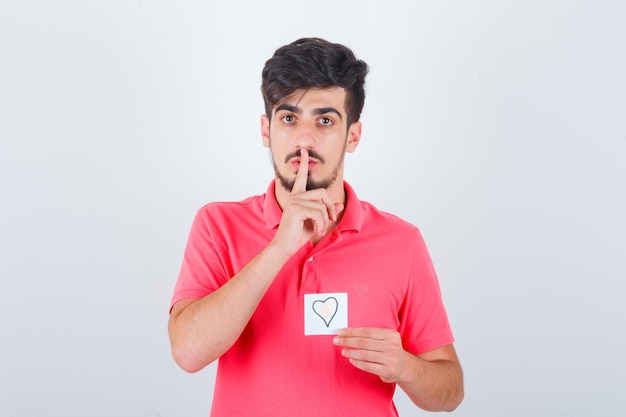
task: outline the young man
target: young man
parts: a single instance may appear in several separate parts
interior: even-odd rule
[[[196,372],[219,358],[211,416],[398,416],[392,399],[398,384],[418,407],[428,410],[454,410],[463,398],[462,372],[453,345],[453,339],[430,257],[417,228],[360,200],[344,178],[344,152],[354,152],[361,138],[360,114],[364,103],[364,82],[368,67],[345,46],[310,37],[279,48],[266,64],[261,79],[266,112],[261,118],[261,135],[272,156],[275,176],[266,193],[240,202],[209,204],[199,210],[193,223],[171,306],[169,330],[174,360],[187,372]]]

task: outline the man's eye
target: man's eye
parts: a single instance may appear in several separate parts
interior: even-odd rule
[[[327,117],[321,117],[319,120],[320,124],[327,126],[332,125],[333,123],[332,119],[331,119]]]
[[[293,123],[295,119],[293,115],[292,114],[288,114],[281,117],[281,119],[286,123]]]

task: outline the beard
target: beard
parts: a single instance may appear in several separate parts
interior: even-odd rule
[[[341,153],[341,157],[331,173],[327,177],[319,179],[313,179],[311,176],[311,172],[308,173],[306,188],[307,191],[321,188],[327,189],[333,184],[334,184],[343,165],[345,154],[345,145],[344,149]],[[291,179],[286,177],[280,173],[272,155],[270,150],[270,155],[275,173],[277,179],[281,185],[287,192],[291,192],[295,183],[295,176]],[[324,164],[325,160],[313,150],[308,150],[309,157],[316,159],[322,164]],[[300,156],[300,152],[299,150],[289,155],[285,158],[285,162],[288,162],[291,158]]]

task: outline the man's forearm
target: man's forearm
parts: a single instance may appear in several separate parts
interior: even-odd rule
[[[406,372],[402,379],[396,382],[418,407],[428,411],[452,411],[457,408],[463,399],[464,394],[462,370],[458,362],[451,360],[435,360],[431,361],[425,360],[406,352],[408,356]]]

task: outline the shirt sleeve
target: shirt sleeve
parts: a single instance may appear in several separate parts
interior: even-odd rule
[[[438,279],[429,253],[420,232],[418,232],[411,269],[407,293],[400,312],[400,331],[405,349],[415,354],[423,353],[455,342],[443,302]]]
[[[228,278],[226,273],[217,247],[211,233],[210,218],[208,210],[205,206],[197,212],[191,227],[184,253],[182,265],[175,285],[170,307],[170,312],[175,303],[183,299],[199,299],[214,291],[226,282]]]

